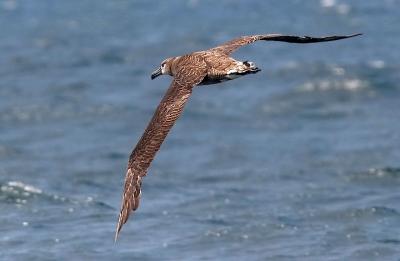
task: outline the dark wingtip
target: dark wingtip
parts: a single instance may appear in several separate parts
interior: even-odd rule
[[[337,40],[350,38],[360,36],[364,34],[362,33],[357,33],[355,34],[347,35],[333,36],[333,38],[332,36],[333,40]],[[327,38],[331,38],[332,37],[327,37]]]
[[[122,212],[119,214],[118,221],[115,234],[114,241],[115,242],[117,241],[120,231],[123,225],[122,219],[121,215],[122,217]]]
[[[114,243],[118,242],[117,241],[120,230],[120,228],[118,225],[116,232],[115,231]]]

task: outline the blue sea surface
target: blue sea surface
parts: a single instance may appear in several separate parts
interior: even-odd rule
[[[200,0],[178,1],[0,0],[0,260],[400,260],[400,0],[365,1],[353,0],[222,1]],[[316,36],[360,33],[364,36],[335,42],[301,45],[278,42],[257,42],[234,53],[236,59],[254,61],[262,72],[220,84],[195,88],[183,114],[170,133],[143,181],[141,205],[124,226],[116,244],[114,238],[128,156],[140,137],[171,80],[167,75],[151,81],[150,74],[165,58],[210,48],[240,35],[275,33]]]

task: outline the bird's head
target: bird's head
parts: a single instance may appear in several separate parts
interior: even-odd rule
[[[175,57],[170,57],[172,58],[168,58],[163,61],[158,69],[157,69],[151,74],[151,78],[152,80],[161,75],[173,75],[172,72],[172,64],[175,59]]]

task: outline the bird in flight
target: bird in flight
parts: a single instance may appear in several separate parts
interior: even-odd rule
[[[302,44],[310,43],[334,41],[362,35],[358,34],[339,36],[313,37],[307,36],[296,36],[276,34],[244,36],[234,39],[214,48],[203,51],[199,51],[184,55],[165,59],[161,64],[160,67],[151,74],[151,80],[161,75],[169,75],[173,77],[172,83],[166,92],[147,127],[139,141],[129,157],[125,180],[122,202],[116,230],[115,241],[122,227],[127,221],[131,212],[138,208],[141,194],[141,187],[142,179],[147,173],[149,167],[166,136],[180,115],[195,86],[202,85],[214,84],[234,79],[244,75],[257,73],[261,70],[252,62],[246,61],[238,61],[229,56],[235,51],[242,46],[261,40],[268,41],[277,41]]]

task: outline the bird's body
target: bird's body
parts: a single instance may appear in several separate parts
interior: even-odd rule
[[[256,73],[260,71],[254,64],[253,62],[243,61],[245,62],[238,61],[230,57],[224,57],[222,61],[216,60],[206,59],[205,61],[209,69],[206,76],[203,80],[199,85],[205,85],[221,83],[222,82],[232,80],[245,75],[250,74]]]
[[[151,75],[152,80],[160,75],[169,75],[174,77],[172,82],[166,93],[157,108],[152,118],[140,140],[132,152],[129,159],[125,181],[121,210],[118,221],[115,240],[124,223],[126,223],[130,213],[138,208],[141,191],[141,185],[142,179],[146,174],[151,163],[165,138],[175,122],[182,112],[185,105],[193,90],[194,86],[214,84],[235,79],[244,75],[256,73],[260,71],[252,62],[245,61],[241,62],[230,57],[231,53],[240,47],[254,42],[258,40],[275,41],[281,41],[293,43],[309,43],[331,41],[343,39],[356,36],[361,34],[345,36],[331,36],[318,38],[305,36],[304,37],[275,34],[245,36],[234,39],[219,46],[205,51],[201,51],[181,56],[169,58],[163,61],[160,67]]]

